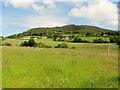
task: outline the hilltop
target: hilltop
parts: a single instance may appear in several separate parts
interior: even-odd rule
[[[80,33],[84,34],[88,32],[93,33],[107,32],[111,32],[112,30],[105,29],[94,26],[82,25],[67,25],[65,26],[60,27],[46,28],[33,28],[27,31],[22,33],[23,35],[27,35],[34,34],[42,33],[51,32],[49,33],[61,32],[67,34],[72,33],[76,33],[74,34]]]
[[[105,29],[99,27],[86,25],[66,25],[61,27],[56,27],[48,28],[50,27],[42,28],[32,28],[22,33],[17,34],[9,36],[10,37],[15,37],[30,36],[52,36],[56,34],[63,34],[61,35],[66,34],[83,34],[81,35],[88,33],[92,35],[100,34],[103,33],[107,33],[112,34],[110,33],[115,33],[118,31]]]

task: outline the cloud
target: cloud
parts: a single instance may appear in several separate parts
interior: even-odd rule
[[[26,18],[23,20],[15,19],[17,20],[12,22],[15,22],[11,24],[21,27],[35,28],[38,27],[51,27],[60,26],[67,25],[68,21],[69,23],[69,18],[65,17],[60,17],[53,15],[48,15],[50,16],[44,15],[39,15],[35,16],[30,16]]]
[[[54,2],[52,1],[54,0],[43,0],[43,4],[49,5],[48,6],[48,8],[55,8],[56,6]]]
[[[98,2],[92,3],[94,2],[90,3],[90,2],[85,4],[83,7],[81,4],[81,7],[75,6],[77,7],[72,8],[72,9],[69,14],[71,16],[78,18],[86,18],[90,20],[92,21],[90,22],[101,23],[99,22],[104,22],[107,24],[105,25],[116,26],[118,25],[118,11],[117,6],[108,0],[103,0],[105,1],[101,0],[96,1]]]
[[[4,0],[3,2],[6,7],[10,5],[14,6],[16,8],[31,9],[32,9],[38,12],[42,10],[44,10],[48,8],[55,8],[56,6],[56,4],[52,1],[54,0]],[[37,4],[40,3],[39,2],[43,4],[41,5]],[[37,3],[36,4],[36,2],[37,2]]]
[[[25,0],[27,1],[23,0],[4,0],[3,3],[4,3],[6,7],[10,5],[10,4],[14,6],[16,8],[30,8],[33,3],[36,1],[34,0]]]
[[[36,4],[33,4],[32,6],[33,10],[37,11],[37,12],[41,11],[45,9],[45,6],[40,6]]]

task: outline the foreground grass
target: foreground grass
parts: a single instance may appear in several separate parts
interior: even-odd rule
[[[113,88],[118,87],[118,63],[117,46],[112,44],[111,43],[110,53],[108,56],[107,51],[107,44],[77,44],[69,43],[68,42],[69,46],[74,46],[77,48],[75,49],[58,49],[52,48],[48,49],[23,47],[18,47],[14,46],[10,47],[3,47],[3,86],[4,88],[8,87],[17,88],[34,88],[54,88],[83,88]],[[50,40],[46,43],[52,44]],[[55,43],[52,45],[55,45],[56,41]]]

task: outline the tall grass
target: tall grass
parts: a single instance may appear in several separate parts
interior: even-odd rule
[[[6,88],[11,88],[9,87],[16,88],[44,88],[114,88],[118,87],[118,71],[117,73],[118,67],[117,52],[117,48],[115,45],[111,47],[111,51],[110,55],[107,55],[106,48],[107,46],[103,44],[104,45],[95,45],[89,44],[91,45],[85,44],[86,45],[80,44],[76,44],[74,45],[78,48],[76,49],[57,49],[53,48],[49,49],[36,48],[22,47],[3,47],[3,87]],[[85,49],[86,46],[86,51]]]

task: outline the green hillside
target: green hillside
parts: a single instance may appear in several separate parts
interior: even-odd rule
[[[75,34],[80,33],[82,33],[83,34],[88,32],[93,33],[107,32],[111,32],[111,30],[104,29],[97,27],[93,26],[81,25],[68,25],[61,27],[47,28],[33,28],[27,31],[22,33],[22,34],[27,36],[28,35],[34,34],[45,33],[49,33],[47,32],[52,33],[60,32],[66,34],[73,33],[77,33]]]
[[[106,34],[114,36],[117,35],[115,36],[120,36],[117,34],[120,34],[120,32],[114,31],[116,30],[111,30],[105,29],[98,27],[94,26],[82,25],[67,25],[60,27],[56,27],[48,28],[50,27],[42,28],[32,28],[22,33],[16,34],[9,36],[8,37],[12,38],[16,38],[26,36],[47,36],[48,38],[53,36],[57,34],[58,36],[58,34],[61,35],[67,35],[76,34],[80,34],[84,36],[89,33],[89,35],[93,36],[100,35],[103,33],[104,34]]]

